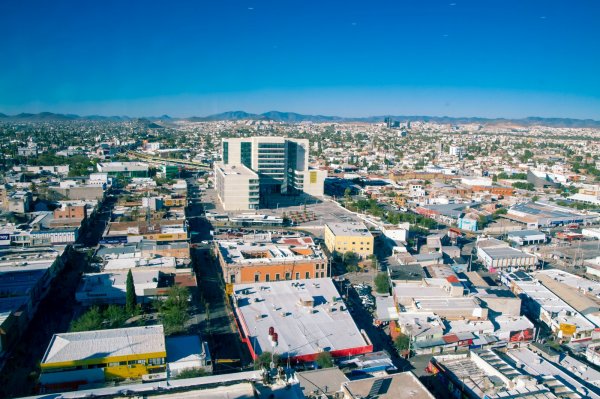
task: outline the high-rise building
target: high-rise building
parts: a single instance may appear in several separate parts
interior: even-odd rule
[[[279,137],[252,137],[248,138],[227,138],[222,141],[222,163],[215,164],[216,187],[218,193],[227,190],[222,186],[227,184],[226,175],[221,171],[242,166],[256,173],[259,180],[259,188],[260,200],[264,204],[267,197],[272,194],[297,195],[303,193],[317,197],[323,196],[323,190],[324,182],[327,172],[322,170],[310,169],[308,165],[309,143],[307,139],[294,139]],[[225,209],[257,209],[255,207],[226,206],[227,199],[220,196]]]

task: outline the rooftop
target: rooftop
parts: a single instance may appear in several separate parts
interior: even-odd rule
[[[234,297],[238,315],[254,349],[257,354],[267,351],[273,351],[285,357],[311,356],[324,350],[332,352],[357,348],[363,348],[371,345],[359,330],[330,278],[319,278],[301,282],[291,281],[283,281],[267,283],[239,284],[234,285]],[[268,327],[273,327],[278,336],[278,345],[273,348]]]
[[[80,332],[55,334],[52,338],[45,354],[42,360],[42,364],[49,364],[82,360],[103,359],[121,356],[127,356],[152,353],[163,353],[159,357],[164,356],[165,350],[165,339],[162,325],[125,328]]]
[[[529,258],[535,258],[535,256],[510,247],[505,247],[503,248],[481,248],[482,251],[493,260],[502,259]]]
[[[326,225],[332,232],[336,236],[366,237],[373,237],[371,233],[368,229],[363,223],[355,222],[349,222],[347,223],[327,223]]]
[[[269,263],[296,262],[294,261],[324,259],[322,251],[317,247],[313,245],[307,245],[299,246],[265,243],[247,243],[236,241],[224,241],[218,241],[218,248],[225,262],[229,264],[246,264]]]
[[[258,174],[253,171],[244,165],[243,164],[235,165],[218,163],[217,167],[220,171],[220,172],[226,176],[232,176],[236,175],[253,177],[258,179]]]
[[[422,384],[414,374],[410,371],[391,375],[390,376],[361,379],[344,383],[344,390],[351,394],[355,398],[361,397],[365,398],[370,397],[376,397],[379,399],[392,399],[400,398],[423,399],[433,399],[434,397]]]

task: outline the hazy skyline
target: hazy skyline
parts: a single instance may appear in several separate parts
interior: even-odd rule
[[[595,24],[600,18],[600,3],[589,1],[380,1],[371,2],[357,1],[331,2],[296,1],[130,2],[103,1],[9,2],[0,3],[0,30],[3,60],[0,64],[0,112],[9,113],[49,111],[67,113],[142,116],[168,114],[174,116],[206,115],[235,109],[258,113],[273,110],[344,116],[397,115],[471,116],[520,118],[530,116],[587,118],[600,119],[600,42]]]

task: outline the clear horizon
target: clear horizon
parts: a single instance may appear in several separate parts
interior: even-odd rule
[[[600,119],[600,45],[595,22],[600,19],[600,3],[585,1],[454,1],[404,2],[381,0],[375,5],[363,2],[267,1],[179,2],[55,1],[32,0],[26,4],[6,2],[0,5],[0,25],[5,63],[0,63],[0,112],[7,114],[48,112],[84,115],[170,116],[177,117],[203,116],[238,110],[259,114],[271,110],[345,117],[363,117],[382,115],[473,117],[519,119],[529,117]]]

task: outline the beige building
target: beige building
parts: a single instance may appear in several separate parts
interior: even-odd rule
[[[386,376],[362,379],[346,382],[342,384],[343,399],[371,398],[386,399],[406,398],[419,399],[433,399],[434,397],[412,372],[409,371]]]
[[[223,206],[224,210],[229,211],[259,209],[259,179],[258,175],[247,167],[241,164],[236,165],[217,163],[215,165],[215,188],[220,201]]]
[[[325,244],[331,252],[345,253],[351,251],[363,258],[373,254],[374,248],[374,237],[363,223],[352,222],[350,223],[327,223],[325,226]]]
[[[222,167],[244,166],[256,173],[259,179],[259,199],[263,205],[269,206],[269,196],[273,194],[298,195],[302,193],[317,197],[323,197],[324,181],[328,171],[309,168],[309,141],[305,139],[295,139],[280,137],[250,137],[248,138],[227,138],[222,141]]]

